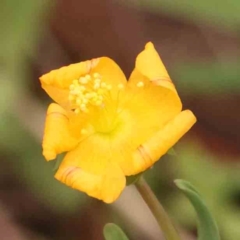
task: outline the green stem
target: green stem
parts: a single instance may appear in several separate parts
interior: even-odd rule
[[[155,217],[164,235],[166,240],[180,240],[180,238],[169,217],[151,189],[147,183],[142,176],[141,176],[137,182],[135,183],[136,187],[144,200],[148,206]]]

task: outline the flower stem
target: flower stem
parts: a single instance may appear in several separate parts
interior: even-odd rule
[[[180,238],[169,217],[165,211],[163,207],[156,197],[147,183],[144,179],[142,175],[135,184],[136,187],[144,200],[150,209],[158,223],[164,235],[166,240],[180,240]]]

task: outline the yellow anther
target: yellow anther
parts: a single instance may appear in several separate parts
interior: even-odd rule
[[[103,93],[104,95],[104,93],[106,90],[102,88],[100,88],[96,91],[99,96],[101,96]]]
[[[76,80],[73,80],[73,84],[76,85],[78,84],[78,80],[74,79]]]
[[[93,76],[95,78],[100,78],[102,76],[98,73],[94,73]]]
[[[79,110],[81,109],[77,108],[73,111],[77,114],[81,111]]]
[[[102,82],[101,85],[102,88],[106,88],[107,86],[108,85],[104,82]]]
[[[74,83],[73,85],[72,83],[69,87],[70,90],[73,90],[75,87]]]
[[[81,134],[85,135],[89,132],[87,130],[83,128],[81,131]]]
[[[74,100],[76,98],[72,95],[70,95],[69,94],[68,99],[70,102]]]
[[[100,106],[102,104],[102,100],[98,99],[100,100],[96,100],[95,104],[96,106]]]
[[[77,98],[76,103],[76,104],[80,105],[81,103],[82,102],[80,98]]]
[[[94,80],[94,83],[101,83],[101,79],[98,78]]]
[[[118,83],[118,89],[120,89],[120,90],[124,88],[124,85],[120,83],[119,85]]]
[[[81,111],[85,113],[88,113],[89,111],[86,107],[85,108],[81,108]]]
[[[86,104],[82,103],[81,102],[80,107],[81,109],[85,109],[86,108]]]
[[[79,90],[84,91],[86,90],[86,87],[84,86],[79,86]]]
[[[107,90],[111,90],[112,88],[112,86],[110,85],[108,85],[106,86]]]
[[[96,92],[92,92],[91,95],[92,98],[95,98],[98,94]]]
[[[86,99],[90,99],[92,96],[92,94],[90,93],[86,93],[85,96]]]
[[[77,92],[75,88],[74,90],[72,90],[70,91],[70,95],[77,95]]]
[[[99,95],[98,94],[98,99],[102,101],[103,101],[103,96]]]
[[[91,80],[91,77],[88,73],[85,77],[88,81]]]
[[[69,87],[69,94],[68,98],[72,108],[73,108],[75,113],[77,114],[81,112],[85,112],[85,113],[89,112],[89,110],[88,106],[92,105],[93,106],[103,106],[104,102],[103,101],[103,97],[105,94],[107,90],[111,90],[112,86],[111,85],[101,81],[101,76],[99,73],[95,73],[91,75],[88,74],[84,76],[81,76],[78,80],[74,79],[72,83]]]
[[[143,87],[144,85],[145,84],[141,81],[137,83],[137,87]]]
[[[88,99],[84,98],[83,98],[82,102],[83,104],[87,104],[89,102]]]
[[[94,84],[94,89],[96,89],[100,88],[100,82],[99,84],[98,82]]]
[[[84,84],[88,83],[88,79],[85,77],[80,77],[79,82],[83,84]]]

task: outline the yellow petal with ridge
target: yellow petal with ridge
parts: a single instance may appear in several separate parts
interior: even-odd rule
[[[43,154],[46,159],[47,160],[51,160],[55,159],[57,154],[67,151],[71,150],[77,145],[78,139],[72,137],[69,128],[69,121],[67,113],[62,107],[57,104],[53,103],[49,106],[47,113],[44,132],[43,143],[42,142],[43,150]]]

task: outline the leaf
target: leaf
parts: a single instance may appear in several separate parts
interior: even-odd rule
[[[113,223],[107,223],[104,227],[103,232],[105,240],[129,240],[127,236],[125,234],[120,227]]]
[[[55,162],[53,169],[53,172],[55,172],[55,174],[58,169],[65,155],[66,154],[59,154],[54,162]]]
[[[197,191],[189,182],[182,180],[176,180],[174,181],[177,186],[185,195],[189,200],[193,206],[198,216],[198,240],[220,240],[220,238],[217,225],[211,214],[208,209],[201,197]]]

